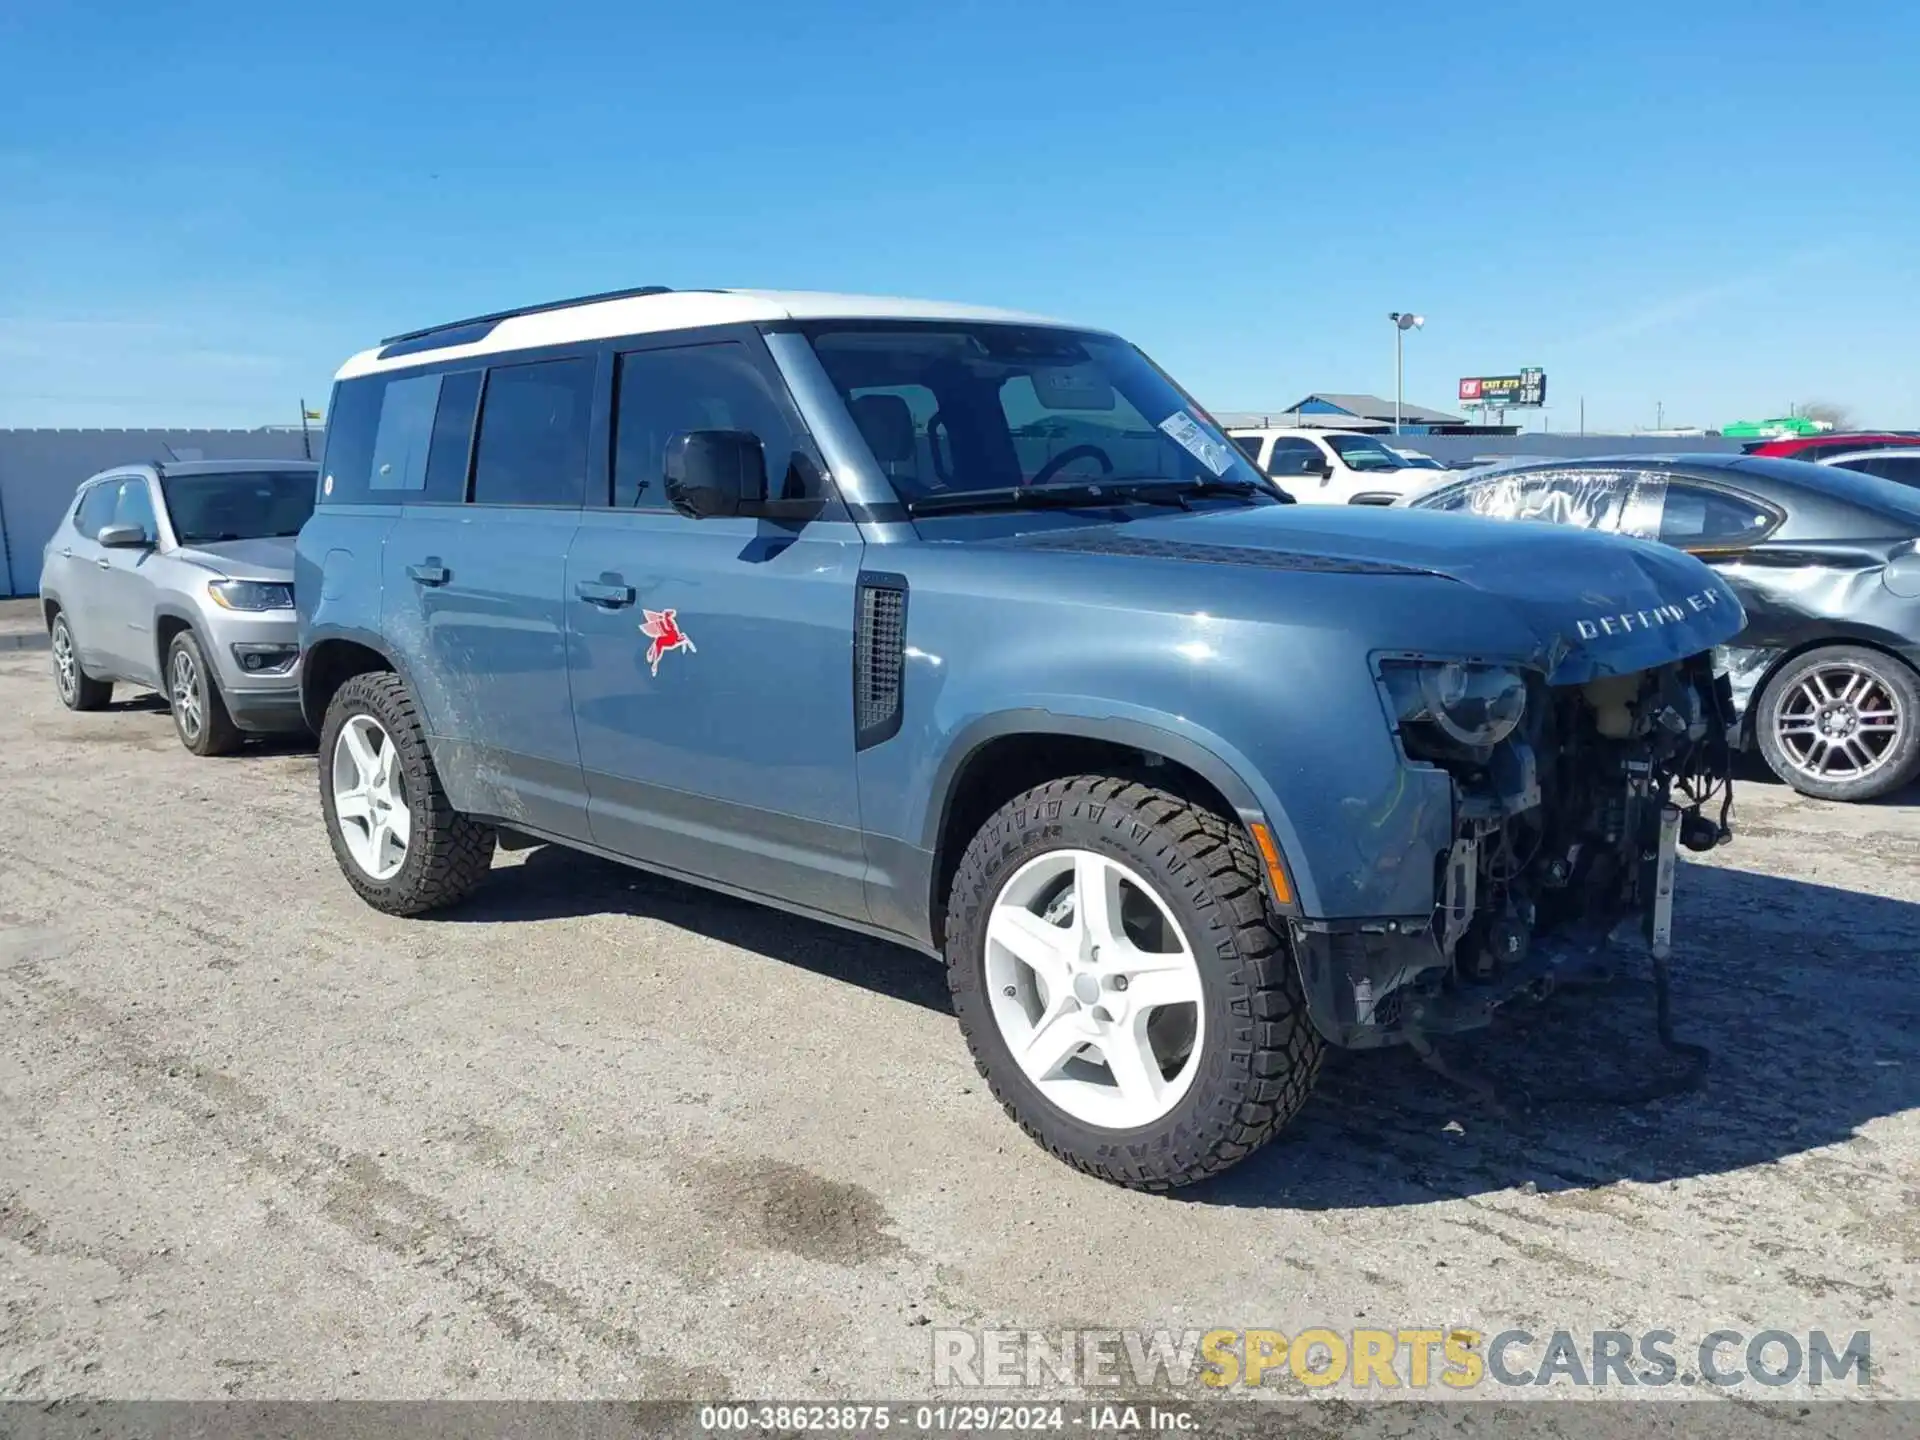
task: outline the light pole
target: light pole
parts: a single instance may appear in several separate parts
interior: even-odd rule
[[[1409,330],[1422,327],[1424,323],[1424,317],[1410,312],[1392,312],[1389,317],[1396,327],[1396,385],[1394,434],[1402,433],[1402,417],[1404,382],[1404,363],[1403,354],[1404,336]]]

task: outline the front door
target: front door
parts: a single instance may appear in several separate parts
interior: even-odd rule
[[[616,369],[612,504],[585,510],[567,567],[568,626],[573,707],[595,841],[624,856],[837,916],[865,920],[864,869],[855,775],[852,688],[855,591],[863,547],[857,528],[820,503],[820,468],[780,379],[757,336],[698,344],[662,344],[621,354]],[[779,518],[689,518],[666,506],[661,464],[669,436],[702,428],[748,431],[761,439]]]
[[[98,574],[94,598],[106,670],[119,677],[146,684],[160,684],[159,665],[154,632],[155,592],[150,576],[156,559],[157,521],[149,480],[141,476],[119,481],[111,524],[137,527],[147,539],[142,546],[97,547]]]

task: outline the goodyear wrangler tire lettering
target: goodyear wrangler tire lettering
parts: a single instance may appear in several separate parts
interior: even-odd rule
[[[980,1072],[1011,1117],[1056,1157],[1098,1177],[1135,1188],[1162,1190],[1198,1181],[1230,1167],[1273,1137],[1303,1105],[1319,1069],[1323,1044],[1310,1025],[1293,957],[1269,922],[1258,856],[1238,825],[1203,807],[1129,777],[1087,775],[1052,781],[1016,797],[986,822],[959,862],[948,911],[947,967],[955,1009]],[[1059,971],[1089,1023],[1084,1044],[1051,1069],[1015,1058],[1014,1043],[1039,1036],[1053,1009],[1042,984],[1011,978],[1003,940],[992,933],[1014,902],[1015,945],[1028,918],[1070,934],[1080,923],[1080,890],[1089,874],[1113,875],[1126,930],[1146,952],[1109,1020],[1128,1022],[1138,1014],[1125,1001],[1141,987],[1168,999],[1182,994],[1163,960],[1178,948],[1149,929],[1155,915],[1172,922],[1191,957],[1197,994],[1191,1052],[1182,1060],[1177,1027],[1153,1042],[1165,1088],[1178,1090],[1140,1124],[1102,1124],[1102,1107],[1075,1103],[1058,1081],[1071,1066],[1087,1084],[1120,1086],[1121,1074],[1102,1059],[1097,1016],[1107,992],[1085,982],[1104,973],[1098,960]],[[1054,938],[1038,928],[1037,977]],[[1178,1006],[1146,1010],[1149,1030]],[[1006,1022],[1006,1007],[1017,1001],[1028,1020]],[[1105,1109],[1108,1120],[1129,1119],[1124,1105]],[[1070,880],[1060,856],[1074,859]]]

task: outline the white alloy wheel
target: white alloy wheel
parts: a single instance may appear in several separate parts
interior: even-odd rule
[[[365,713],[353,715],[341,729],[335,744],[331,768],[333,802],[340,833],[354,862],[371,880],[386,881],[396,874],[406,861],[411,833],[411,818],[397,769],[397,748],[387,732],[376,718]]]
[[[985,969],[993,1018],[1014,1060],[1040,1093],[1063,1112],[1090,1126],[1125,1131],[1153,1123],[1178,1105],[1198,1071],[1204,1040],[1201,976],[1190,945],[1163,899],[1134,871],[1109,857],[1082,848],[1044,853],[1020,867],[1003,886],[987,919]]]

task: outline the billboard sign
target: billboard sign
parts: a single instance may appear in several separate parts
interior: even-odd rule
[[[1461,378],[1457,397],[1462,404],[1496,408],[1517,407],[1538,407],[1544,405],[1546,392],[1546,377],[1543,369],[1529,368],[1509,375]]]

